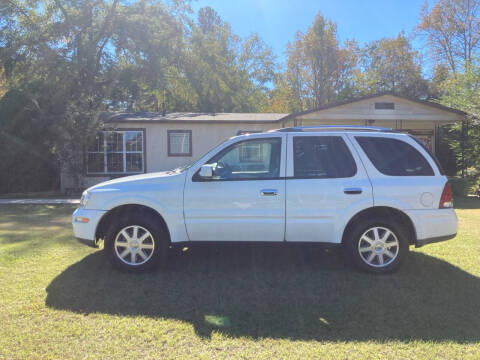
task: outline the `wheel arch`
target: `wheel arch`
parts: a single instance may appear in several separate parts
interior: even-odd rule
[[[109,225],[114,218],[120,216],[127,214],[128,212],[132,212],[144,214],[146,216],[151,216],[159,221],[161,225],[165,228],[166,232],[168,235],[168,243],[171,244],[171,236],[170,231],[166,222],[163,216],[156,210],[151,207],[145,205],[137,204],[127,204],[119,205],[111,209],[104,214],[101,218],[97,225],[95,233],[95,242],[98,242],[99,239],[104,239]]]
[[[410,245],[414,245],[416,240],[416,232],[414,224],[411,218],[404,212],[396,208],[385,206],[376,206],[364,209],[354,215],[349,221],[345,227],[342,236],[342,244],[344,243],[352,227],[359,221],[365,218],[369,218],[377,216],[385,216],[385,215],[394,219],[402,225],[407,231],[408,240]]]

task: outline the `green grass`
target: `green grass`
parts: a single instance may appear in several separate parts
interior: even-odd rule
[[[319,247],[252,247],[246,246],[193,248],[173,255],[171,268],[167,271],[136,275],[117,272],[105,261],[102,251],[89,248],[77,243],[73,237],[70,222],[71,206],[34,206],[0,205],[0,359],[71,358],[79,359],[118,358],[220,358],[288,359],[293,358],[375,359],[414,358],[427,359],[480,358],[480,200],[468,199],[456,203],[460,222],[459,235],[453,240],[412,250],[408,260],[399,272],[385,276],[376,276],[358,272],[345,265],[338,250]]]

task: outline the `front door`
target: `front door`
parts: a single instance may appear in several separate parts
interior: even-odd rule
[[[191,241],[283,241],[285,226],[285,134],[265,134],[260,137],[236,142],[227,146],[205,163],[212,165],[214,173],[212,178],[200,178],[198,168],[192,169],[187,176],[184,195],[184,213],[187,232]]]

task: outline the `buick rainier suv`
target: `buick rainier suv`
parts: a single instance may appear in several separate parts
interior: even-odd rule
[[[75,237],[95,247],[102,238],[105,252],[115,266],[132,271],[140,271],[166,265],[170,248],[176,245],[213,242],[331,243],[343,246],[349,263],[363,270],[378,273],[390,272],[398,268],[408,256],[409,248],[453,238],[457,231],[457,218],[453,207],[451,187],[439,163],[426,147],[413,136],[388,129],[371,127],[295,127],[232,137],[189,166],[170,171],[125,177],[101,183],[83,192],[79,208],[71,216]]]

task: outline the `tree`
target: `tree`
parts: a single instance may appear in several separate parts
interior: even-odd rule
[[[438,0],[429,12],[427,1],[425,2],[420,15],[420,22],[417,27],[418,34],[426,37],[427,45],[431,49],[431,54],[436,63],[442,63],[447,64],[453,73],[461,72],[478,54],[480,43],[480,0]]]
[[[108,49],[112,39],[112,28],[117,12],[118,0],[114,0],[110,3],[86,0],[82,1],[19,1],[9,0],[3,14],[7,17],[2,28],[0,41],[2,45],[0,56],[10,88],[18,91],[32,103],[36,104],[36,116],[45,127],[53,129],[50,145],[67,171],[80,173],[84,161],[79,156],[87,138],[98,125],[98,114],[112,81],[105,70],[111,65],[111,54]]]
[[[463,170],[467,170],[467,178],[478,188],[480,185],[480,123],[478,119],[480,119],[480,66],[476,65],[471,65],[466,68],[464,73],[458,73],[454,76],[450,76],[442,85],[442,91],[444,95],[440,98],[440,102],[444,105],[465,111],[467,114],[467,122],[463,124],[454,124],[450,126],[450,146],[456,155],[459,166],[462,170],[462,175],[465,175]]]
[[[196,20],[192,18],[189,0],[146,0],[132,1],[110,0],[5,0],[0,7],[0,96],[12,91],[24,98],[23,105],[35,104],[34,112],[28,113],[45,128],[48,144],[46,148],[59,159],[63,171],[76,175],[82,174],[84,163],[82,154],[91,138],[102,126],[101,113],[105,111],[254,111],[265,110],[268,106],[269,83],[273,81],[275,62],[272,52],[256,34],[243,40],[231,32],[229,24],[223,21],[212,8],[199,9]],[[82,186],[77,182],[74,187]]]
[[[164,102],[168,102],[170,111],[177,108],[184,109],[194,104],[193,94],[188,90],[177,90],[180,82],[182,87],[188,87],[188,83],[182,82],[181,68],[185,52],[185,28],[187,19],[183,11],[179,16],[177,11],[162,2],[152,1],[138,1],[121,7],[115,23],[113,43],[115,49],[115,66],[111,70],[115,77],[116,85],[111,95],[107,99],[110,110],[143,111],[160,111]],[[186,11],[181,2],[177,2],[181,10]]]
[[[434,67],[433,71],[433,75],[429,83],[429,88],[428,92],[429,94],[429,98],[437,99],[441,98],[444,94],[443,83],[448,79],[450,75],[450,71],[447,65],[439,64]]]
[[[134,104],[138,100],[122,99],[122,91],[112,92],[123,80],[123,95],[132,95],[124,89],[142,90],[141,82],[136,89],[129,80],[145,79],[148,72],[155,74],[151,78],[158,79],[157,71],[163,73],[162,60],[168,57],[162,52],[178,38],[174,36],[179,27],[170,14],[173,10],[162,3],[144,2],[121,4],[119,0],[50,0],[38,1],[8,0],[6,7],[1,8],[2,16],[0,39],[0,57],[9,89],[15,89],[37,106],[35,115],[46,129],[50,148],[59,160],[63,171],[73,174],[77,182],[73,187],[80,187],[78,175],[83,172],[84,160],[82,155],[89,141],[101,126],[101,112],[126,100]],[[182,9],[181,1],[175,1],[172,7]],[[165,34],[156,30],[163,25],[169,32]],[[155,17],[147,20],[145,13]],[[165,44],[164,38],[169,38],[170,43]],[[144,33],[151,37],[145,40]]]
[[[296,95],[300,110],[304,108],[315,108],[333,101],[337,97],[339,72],[339,44],[337,38],[337,29],[336,24],[326,19],[318,12],[312,25],[305,34],[298,32],[294,42],[288,45],[287,50],[288,57],[287,68],[287,77],[294,94]]]
[[[361,61],[361,66],[362,72],[357,74],[356,84],[362,93],[369,93],[392,92],[401,95],[413,97],[426,97],[428,88],[427,81],[422,77],[421,58],[417,51],[413,50],[410,43],[402,32],[395,38],[385,38],[370,43],[362,50]]]
[[[197,104],[195,108],[201,111],[224,112],[236,111],[241,112],[257,111],[266,107],[268,89],[265,85],[273,79],[275,58],[270,48],[265,45],[257,35],[252,35],[244,40],[233,34],[229,24],[224,22],[213,9],[207,7],[199,10],[197,21],[190,21],[189,27],[184,68],[185,75],[196,96]]]
[[[253,82],[254,86],[260,90],[267,91],[267,85],[273,82],[275,77],[276,58],[271,48],[267,46],[259,36],[258,34],[252,34],[243,41],[239,58],[240,68],[248,73],[249,79]]]
[[[21,193],[19,192],[53,190],[58,186],[59,178],[58,162],[51,150],[48,139],[52,134],[52,128],[45,125],[38,116],[38,105],[19,91],[10,89],[0,100],[0,174],[0,192]]]
[[[282,72],[280,72],[275,75],[274,86],[271,92],[268,105],[268,111],[276,113],[287,113],[292,112],[292,109],[299,109],[298,98],[293,92],[292,88],[289,84],[286,74]]]

